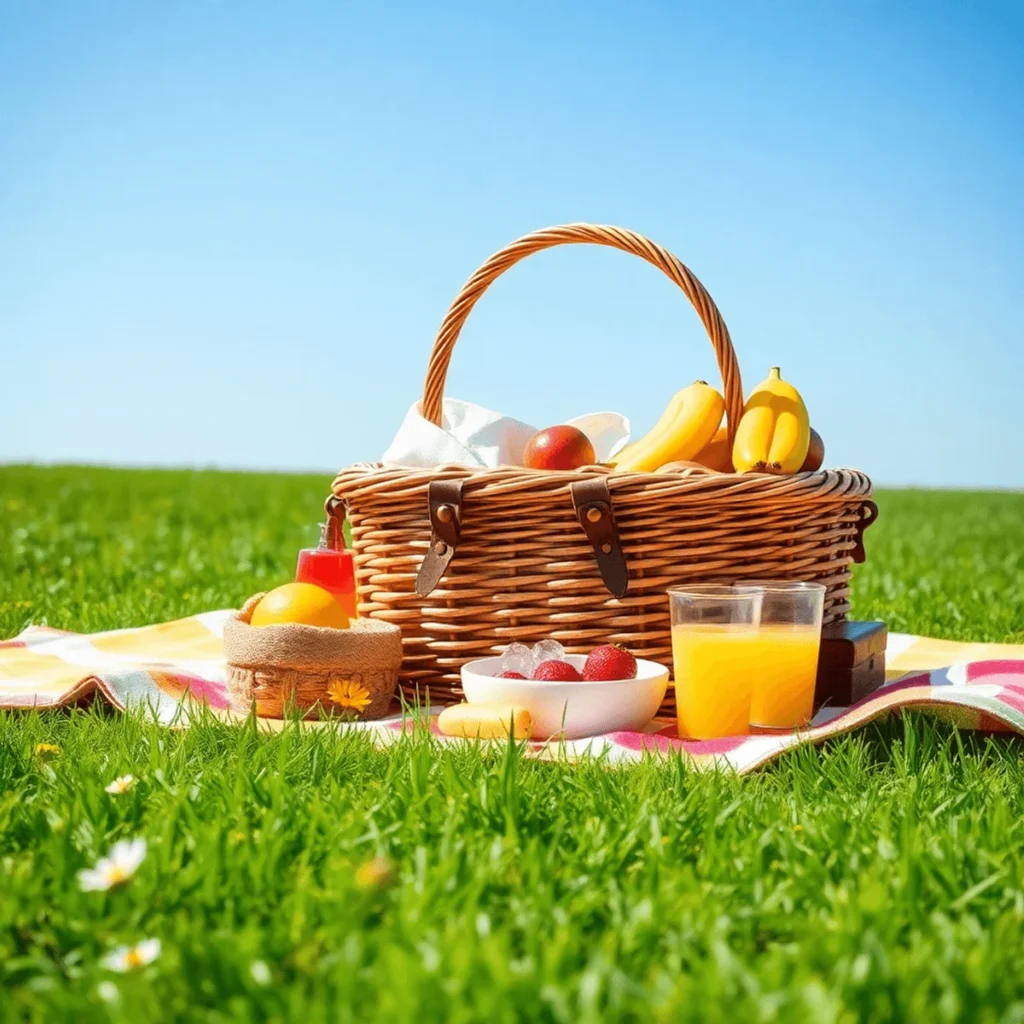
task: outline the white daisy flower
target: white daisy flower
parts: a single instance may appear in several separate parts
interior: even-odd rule
[[[108,856],[99,860],[94,868],[81,870],[78,875],[82,891],[103,891],[124,883],[132,877],[146,856],[146,839],[138,838],[133,840],[120,840],[112,847]]]
[[[256,983],[262,986],[268,985],[271,980],[271,972],[267,964],[261,960],[257,960],[252,962],[250,969],[251,976]]]
[[[110,794],[117,795],[123,794],[129,791],[135,784],[136,780],[133,775],[128,774],[116,778],[109,784],[105,787],[105,791]]]
[[[104,1002],[113,1003],[118,1001],[121,996],[116,984],[108,980],[103,980],[97,986],[97,994]]]
[[[103,961],[104,966],[110,970],[122,973],[143,967],[153,962],[161,952],[161,943],[159,939],[146,939],[132,946],[125,945],[118,947],[105,957]]]

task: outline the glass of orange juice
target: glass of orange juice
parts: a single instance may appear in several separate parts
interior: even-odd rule
[[[753,685],[759,669],[759,628],[762,593],[756,588],[738,589],[727,585],[707,584],[671,588],[668,592],[671,606],[672,637],[678,732],[680,737],[690,739],[711,739],[748,733]]]
[[[736,583],[736,590],[740,592],[761,593],[762,597],[757,646],[758,671],[754,679],[750,710],[750,725],[756,731],[797,729],[808,725],[812,716],[826,587],[821,583],[753,580]]]

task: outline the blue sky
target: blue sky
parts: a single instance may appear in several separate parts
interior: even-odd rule
[[[882,484],[1024,487],[1024,9],[1018,4],[756,3],[390,4],[0,1],[0,461],[75,461],[332,470],[380,454],[421,387],[434,332],[462,282],[497,247],[534,228],[578,219],[623,224],[671,248],[708,286],[730,326],[748,390],[776,363],[803,392],[832,464],[861,467]],[[642,432],[681,385],[717,374],[710,347],[684,296],[650,266],[619,252],[575,246],[536,255],[501,278],[475,309],[455,353],[447,391],[543,426],[590,410],[619,409]]]

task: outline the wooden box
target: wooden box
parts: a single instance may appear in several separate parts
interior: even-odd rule
[[[883,622],[843,621],[827,625],[823,628],[817,675],[814,706],[816,712],[821,706],[845,707],[855,703],[880,688],[885,683],[885,651],[887,639],[887,627]]]

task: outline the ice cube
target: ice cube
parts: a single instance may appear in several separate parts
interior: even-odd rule
[[[534,665],[533,656],[528,646],[519,642],[514,642],[501,654],[501,672],[515,672],[527,679],[532,678]]]
[[[532,675],[543,662],[553,660],[561,661],[565,659],[565,649],[559,642],[551,639],[545,639],[535,644],[532,649],[533,667]]]

